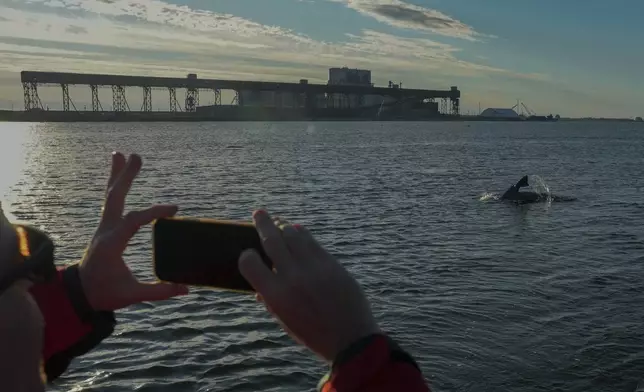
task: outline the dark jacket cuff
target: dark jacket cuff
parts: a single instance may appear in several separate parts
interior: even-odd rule
[[[410,364],[420,371],[419,367],[412,357],[403,350],[395,341],[385,334],[373,334],[357,340],[339,353],[333,362],[330,372],[318,384],[318,390],[325,390],[326,383],[331,383],[337,391],[356,391],[368,383],[389,365],[396,362],[405,362]]]
[[[332,364],[332,370],[337,370],[350,361],[361,354],[371,345],[380,340],[384,339],[384,342],[389,353],[388,359],[395,362],[400,361],[407,362],[411,364],[415,367],[420,370],[415,360],[398,345],[390,336],[383,334],[373,334],[362,338],[354,342],[338,354]]]
[[[78,319],[77,321],[70,320],[66,321],[67,328],[60,325],[57,327],[73,329],[72,325],[79,322],[87,326],[88,332],[77,337],[74,343],[62,350],[53,353],[45,362],[44,367],[48,382],[55,380],[66,370],[73,359],[83,355],[92,350],[113,333],[116,323],[114,312],[110,311],[95,311],[89,304],[83,290],[77,265],[72,265],[63,270],[61,276],[64,289],[68,300]]]
[[[84,292],[81,281],[78,266],[78,264],[73,264],[64,269],[62,276],[63,282],[69,299],[80,320],[84,322],[88,322],[93,319],[97,312],[91,307]]]

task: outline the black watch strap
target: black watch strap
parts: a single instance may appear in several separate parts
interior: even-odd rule
[[[62,279],[68,298],[78,317],[85,324],[91,324],[92,328],[87,335],[80,338],[81,339],[65,350],[58,352],[53,355],[45,362],[44,368],[49,383],[59,377],[67,368],[73,359],[83,355],[95,348],[98,344],[113,333],[116,323],[115,315],[113,311],[96,311],[90,306],[84,293],[79,274],[78,264],[67,267],[62,273]]]
[[[80,278],[78,264],[74,264],[66,268],[63,272],[63,279],[64,285],[71,303],[80,319],[84,322],[89,322],[94,317],[95,313],[94,309],[90,305],[85,295]]]
[[[332,368],[336,369],[349,361],[361,353],[378,337],[384,337],[388,345],[390,353],[390,360],[394,362],[406,362],[411,364],[419,370],[420,370],[415,360],[394,341],[390,336],[382,334],[372,334],[359,339],[350,345],[338,354],[333,362]]]

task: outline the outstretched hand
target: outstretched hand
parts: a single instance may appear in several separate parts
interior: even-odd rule
[[[357,282],[339,262],[322,248],[305,228],[273,221],[266,212],[258,211],[253,216],[254,221],[265,251],[275,265],[273,271],[266,266],[254,250],[247,251],[240,257],[239,264],[240,272],[258,293],[258,297],[278,320],[289,335],[328,361],[333,361],[338,353],[360,338],[380,332],[366,297]]]
[[[113,153],[111,173],[108,180],[106,197],[100,224],[79,266],[79,272],[84,292],[90,305],[96,311],[113,311],[141,302],[163,300],[188,293],[188,288],[181,285],[160,282],[144,283],[137,280],[123,259],[122,255],[130,240],[141,227],[157,219],[172,216],[178,211],[175,205],[156,205],[144,210],[131,211],[124,215],[125,200],[134,180],[143,165],[139,155],[130,155],[127,161],[121,153]]]

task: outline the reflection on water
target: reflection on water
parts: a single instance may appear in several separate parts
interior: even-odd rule
[[[642,282],[644,256],[644,205],[640,196],[644,185],[644,131],[618,131],[612,124],[540,123],[527,124],[391,123],[333,123],[71,124],[1,125],[4,192],[16,217],[44,226],[55,237],[58,262],[77,261],[96,228],[112,150],[141,153],[145,165],[128,198],[128,208],[144,208],[155,202],[179,203],[181,215],[248,220],[252,209],[262,206],[289,220],[309,226],[317,238],[347,266],[365,288],[383,328],[395,336],[412,353],[436,391],[633,391],[644,370],[644,286]],[[144,304],[119,312],[117,331],[97,349],[77,360],[51,391],[88,390],[115,391],[311,391],[327,367],[288,338],[259,304],[247,296],[197,288],[187,297],[162,303]],[[578,202],[528,205],[495,202],[493,195],[481,194],[503,192],[526,173],[541,174],[554,194],[575,196]],[[152,280],[151,232],[147,227],[135,237],[125,257],[137,276]]]
[[[37,132],[33,132],[32,125],[23,123],[0,123],[0,203],[3,207],[4,214],[12,221],[18,220],[13,214],[11,206],[15,200],[15,189],[24,185],[25,177],[23,172],[27,164],[28,150],[30,145],[33,146],[33,138],[38,136]]]
[[[11,195],[10,191],[11,187],[15,186],[22,177],[22,171],[25,166],[25,162],[27,146],[34,135],[29,124],[15,123],[4,123],[0,125],[0,200],[4,200]]]

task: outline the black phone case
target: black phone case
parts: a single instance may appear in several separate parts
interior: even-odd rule
[[[240,292],[255,292],[239,271],[238,262],[239,257],[244,250],[255,249],[260,255],[268,268],[272,268],[272,263],[263,250],[259,235],[252,223],[210,219],[177,217],[159,219],[153,223],[153,258],[155,276],[162,281],[195,286],[216,288]]]

